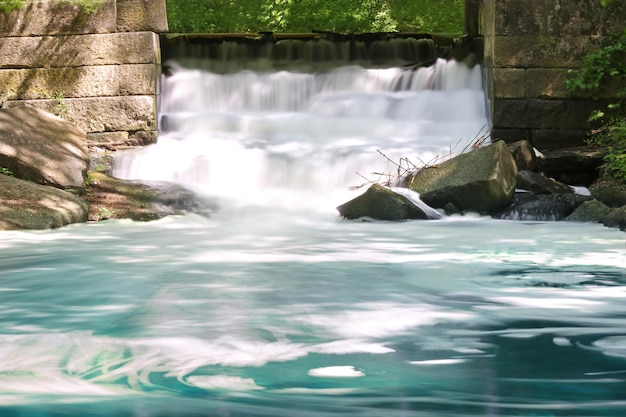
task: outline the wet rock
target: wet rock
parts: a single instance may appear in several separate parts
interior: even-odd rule
[[[527,190],[537,195],[544,194],[554,194],[571,193],[575,191],[572,188],[558,181],[535,172],[525,170],[518,172],[517,180],[517,189]]]
[[[539,167],[539,162],[532,144],[527,140],[522,140],[507,144],[515,160],[518,171],[529,171],[536,172]]]
[[[607,215],[604,220],[603,224],[608,227],[616,227],[622,230],[626,230],[626,205],[621,207],[612,209]]]
[[[604,156],[604,150],[590,147],[575,147],[544,152],[544,157],[541,162],[541,167],[544,174],[566,184],[575,185],[590,186],[598,177],[598,171]]]
[[[515,161],[506,144],[502,141],[498,141],[490,145],[458,156],[435,166],[422,169],[410,180],[410,188],[419,193],[423,201],[431,207],[442,208],[451,203],[460,210],[484,213],[510,204],[514,196],[517,179],[517,169]]]
[[[598,200],[610,207],[620,207],[626,205],[626,184],[616,181],[602,181],[593,184],[590,188],[591,195]]]
[[[178,215],[188,213],[193,213],[208,216],[217,208],[215,204],[199,197],[193,192],[181,186],[166,182],[143,182],[123,180],[111,177],[103,173],[89,171],[89,178],[90,185],[85,197],[89,204],[89,220],[96,221],[111,218],[126,218],[138,221],[146,221],[155,220],[170,215]]]
[[[540,221],[556,221],[563,220],[572,213],[584,202],[593,199],[590,197],[572,193],[563,194],[541,195],[535,195],[528,193],[525,197],[505,210],[501,212],[493,214],[494,217],[502,219],[515,220],[531,221],[535,220]]]
[[[12,172],[15,177],[44,185],[48,185],[64,189],[82,190],[85,186],[83,177],[86,172],[89,159],[86,144],[86,136],[83,131],[58,117],[38,109],[25,107],[0,110],[0,166]]]
[[[564,219],[568,221],[583,222],[605,223],[604,222],[607,216],[611,212],[611,208],[597,200],[590,200],[584,202],[571,214]]]
[[[371,219],[397,221],[411,219],[428,219],[429,217],[425,212],[414,204],[406,197],[378,184],[373,184],[365,193],[337,207],[337,209],[342,217],[348,219],[371,218]]]
[[[73,194],[53,187],[36,184],[4,175],[0,175],[0,230],[20,230],[24,229],[37,230],[57,228],[74,223],[83,222],[87,220],[88,207],[85,201]]]

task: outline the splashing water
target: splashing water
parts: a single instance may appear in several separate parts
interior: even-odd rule
[[[194,70],[180,69],[163,82],[162,126],[165,132],[158,145],[118,158],[113,175],[123,178],[161,180],[180,182],[202,193],[259,202],[264,200],[273,205],[289,204],[305,199],[320,207],[334,207],[347,197],[345,189],[365,183],[364,177],[374,180],[372,170],[393,174],[396,170],[377,151],[378,149],[394,162],[406,158],[427,163],[460,151],[484,131],[488,125],[480,68],[453,61],[439,60],[435,65],[415,71],[397,68],[379,69],[364,69],[360,67],[342,67],[327,73],[294,73],[286,72],[256,73],[249,71],[223,75]]]

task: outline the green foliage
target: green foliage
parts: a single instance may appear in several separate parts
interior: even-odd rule
[[[104,4],[104,0],[58,0],[60,4],[69,4],[76,5],[82,7],[85,12],[91,14],[96,13],[100,11]],[[0,13],[4,13],[20,9],[31,0],[0,0]]]
[[[618,179],[626,182],[626,121],[623,110],[623,103],[626,95],[626,31],[619,35],[611,37],[609,43],[602,48],[587,55],[580,69],[572,72],[573,76],[565,82],[569,90],[574,92],[578,91],[587,94],[596,99],[604,92],[607,85],[612,84],[618,86],[613,94],[615,101],[609,103],[605,109],[597,109],[592,112],[589,118],[589,122],[600,122],[602,127],[593,131],[588,139],[588,143],[603,147],[606,152],[602,169],[602,175],[604,179]]]
[[[94,215],[94,219],[95,221],[99,221],[116,218],[115,217],[115,212],[106,207],[102,206],[100,206],[96,214]]]
[[[6,168],[0,166],[0,173],[1,175],[14,176],[14,173],[10,170]]]
[[[27,0],[4,0],[0,1],[0,12],[4,13],[20,9]]]
[[[65,93],[62,89],[57,89],[51,94],[53,95],[48,95],[48,99],[57,100],[57,105],[55,113],[58,117],[63,117],[67,115],[69,108],[68,110],[67,104],[65,100]]]
[[[463,0],[287,0],[166,0],[170,31],[176,33],[225,33],[270,31],[287,33],[308,32],[314,30],[347,33],[409,31],[461,33],[463,29]]]
[[[593,145],[601,146],[607,151],[603,161],[602,172],[603,179],[615,179],[626,180],[626,118],[622,117],[609,117],[606,121],[603,127],[594,132],[590,137],[588,142]]]
[[[574,76],[566,81],[567,88],[571,91],[578,91],[589,94],[595,99],[597,99],[611,79],[626,80],[626,61],[624,57],[626,54],[626,30],[622,34],[611,37],[609,43],[596,51],[590,53],[585,57],[581,68],[577,70],[569,72]],[[623,99],[626,95],[626,86],[624,86],[616,92],[616,98]]]

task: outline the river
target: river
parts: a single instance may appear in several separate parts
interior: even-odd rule
[[[123,178],[175,181],[191,188],[212,202],[213,214],[174,216],[145,224],[117,219],[47,231],[0,232],[0,415],[37,417],[318,416],[438,416],[619,416],[626,410],[626,252],[624,232],[595,224],[497,220],[472,214],[425,221],[390,222],[348,221],[339,218],[335,207],[365,190],[369,181],[381,181],[398,173],[394,162],[405,158],[413,164],[431,163],[461,150],[486,132],[487,118],[479,68],[441,61],[419,72],[400,68],[371,69],[349,66],[322,73],[276,71],[221,74],[179,68],[163,80],[162,135],[157,145],[120,155],[114,173]]]

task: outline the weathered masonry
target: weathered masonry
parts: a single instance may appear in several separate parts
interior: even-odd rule
[[[0,15],[0,107],[5,108],[20,106],[36,107],[61,116],[87,132],[88,141],[94,145],[146,144],[156,140],[158,87],[161,70],[159,38],[158,33],[167,31],[165,0],[104,0],[101,8],[92,12],[66,2],[40,0],[28,2],[22,9]]]
[[[484,36],[484,61],[486,89],[491,107],[493,129],[492,138],[510,141],[528,138],[539,150],[546,150],[581,145],[589,127],[587,123],[591,110],[598,108],[598,103],[565,90],[565,81],[570,75],[569,70],[580,66],[585,55],[603,45],[611,34],[620,34],[626,27],[626,2],[616,1],[607,8],[601,7],[600,0],[481,0],[466,0],[470,10],[475,12],[465,17],[477,19],[479,24],[468,22],[465,27],[479,27],[477,31]],[[612,92],[608,90],[603,98],[610,98]]]
[[[161,64],[159,34],[167,32],[165,0],[103,0],[102,8],[92,13],[70,3],[56,0],[31,0],[20,10],[0,15],[0,107],[33,106],[55,113],[85,130],[91,145],[118,147],[125,144],[146,144],[157,138],[157,115]],[[591,110],[598,107],[598,103],[566,91],[565,84],[569,69],[580,67],[584,56],[605,43],[609,34],[622,32],[626,18],[626,2],[617,0],[607,8],[600,7],[600,0],[465,0],[465,33],[485,42],[479,54],[484,67],[486,90],[490,105],[493,138],[511,141],[528,138],[540,151],[582,144],[588,127],[587,120]],[[604,98],[612,96],[609,90]]]

